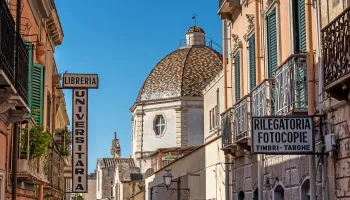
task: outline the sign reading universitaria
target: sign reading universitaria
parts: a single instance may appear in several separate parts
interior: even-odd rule
[[[88,193],[88,153],[87,149],[88,139],[88,89],[98,89],[98,74],[71,74],[65,73],[63,76],[63,80],[62,89],[73,89],[72,116],[73,114],[72,121],[72,193]]]

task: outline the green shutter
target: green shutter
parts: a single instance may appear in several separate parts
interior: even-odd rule
[[[32,104],[31,106],[32,116],[38,125],[42,125],[43,123],[43,112],[44,92],[44,79],[45,69],[42,65],[35,63],[34,63],[32,71],[32,88],[31,92],[32,97],[31,100]]]
[[[239,101],[241,97],[240,96],[240,92],[241,94],[240,89],[241,91],[240,82],[240,52],[237,52],[235,56],[235,65],[234,63],[235,67],[235,91],[236,101]]]
[[[275,75],[274,71],[277,67],[278,63],[277,41],[277,31],[276,14],[276,10],[273,10],[267,17],[267,33],[268,53],[268,72],[269,78],[275,77],[273,76]]]
[[[249,40],[249,56],[250,78],[250,88],[251,90],[255,88],[256,86],[256,65],[255,48],[255,35],[252,35]]]
[[[32,76],[33,62],[33,56],[34,46],[31,42],[24,40],[26,41],[24,41],[28,51],[28,91],[32,91]],[[31,108],[32,106],[32,93],[30,92],[28,92],[28,107]]]
[[[306,52],[306,32],[305,15],[305,0],[296,0],[297,2],[297,20],[298,26],[299,44],[299,53],[303,53]]]

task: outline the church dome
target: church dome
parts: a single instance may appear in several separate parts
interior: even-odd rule
[[[200,33],[205,33],[203,29],[198,26],[193,26],[189,28],[186,34],[199,32]]]
[[[145,81],[138,95],[137,101],[153,100],[171,98],[186,96],[201,96],[202,90],[222,69],[222,55],[218,52],[209,47],[204,45],[205,46],[190,46],[187,48],[181,48],[171,53],[162,59],[153,69]]]

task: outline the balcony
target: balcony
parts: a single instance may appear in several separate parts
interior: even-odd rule
[[[252,116],[266,116],[270,115],[274,113],[274,96],[275,80],[273,79],[264,79],[263,82],[253,89],[251,96],[252,96],[252,106],[251,104],[252,110]]]
[[[54,196],[54,197],[61,196],[65,191],[64,167],[65,166],[64,159],[54,147],[50,147],[49,162],[48,176],[49,178],[49,184],[46,185],[44,192],[44,197],[48,198]]]
[[[46,164],[47,162],[45,157],[38,157],[40,158],[23,159],[19,159],[18,166],[19,167],[18,172],[18,179],[26,182],[30,182],[34,184],[41,184],[46,183],[48,182],[48,178],[46,174],[46,168],[47,168]]]
[[[350,91],[350,34],[349,30],[350,24],[350,6],[337,17],[325,27],[323,28],[322,33],[323,48],[322,52],[324,69],[324,81],[325,91],[338,100],[348,100],[350,97],[349,95]]]
[[[251,123],[250,125],[251,119],[251,99],[250,95],[247,95],[244,97],[238,102],[234,105],[234,122],[235,138],[235,142],[238,144],[244,144],[250,146],[250,130]]]
[[[306,54],[299,54],[297,55],[292,55],[275,70],[275,92],[274,105],[275,115],[282,115],[303,114],[307,114],[307,79]]]
[[[234,140],[233,127],[233,109],[231,108],[229,109],[221,115],[221,123],[222,131],[221,135],[222,143],[222,150],[230,150],[235,144]]]
[[[218,13],[222,19],[232,20],[238,16],[241,10],[241,5],[240,0],[219,0],[219,9]]]
[[[28,97],[28,51],[23,41],[20,36],[16,38],[15,29],[15,23],[13,19],[5,1],[0,1],[0,88],[2,89],[0,95],[0,107],[5,108],[16,108],[15,114],[17,115],[13,117],[19,117],[24,114],[29,112],[29,108],[27,107]],[[18,43],[19,53],[19,59],[18,66],[14,67],[15,41],[17,39]],[[1,113],[7,112],[8,110],[1,110]],[[7,104],[6,106],[3,104]]]

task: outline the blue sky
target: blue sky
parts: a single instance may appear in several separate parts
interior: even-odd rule
[[[99,90],[89,90],[89,133],[88,137],[89,167],[89,172],[93,172],[96,166],[96,158],[110,157],[110,150],[113,134],[116,130],[122,146],[122,157],[129,157],[131,146],[131,113],[129,109],[133,104],[144,81],[154,66],[166,55],[179,48],[179,40],[184,37],[188,28],[193,25],[192,14],[197,13],[197,25],[204,29],[207,37],[213,38],[217,43],[222,44],[221,37],[221,21],[217,14],[218,6],[218,0],[179,0],[171,1],[151,0],[147,1],[135,0],[76,0],[72,1],[62,0],[55,0],[64,33],[63,44],[56,48],[55,57],[59,72],[67,71],[73,73],[98,73],[100,79]],[[70,90],[65,90],[67,106],[71,120],[71,109],[72,98]]]

